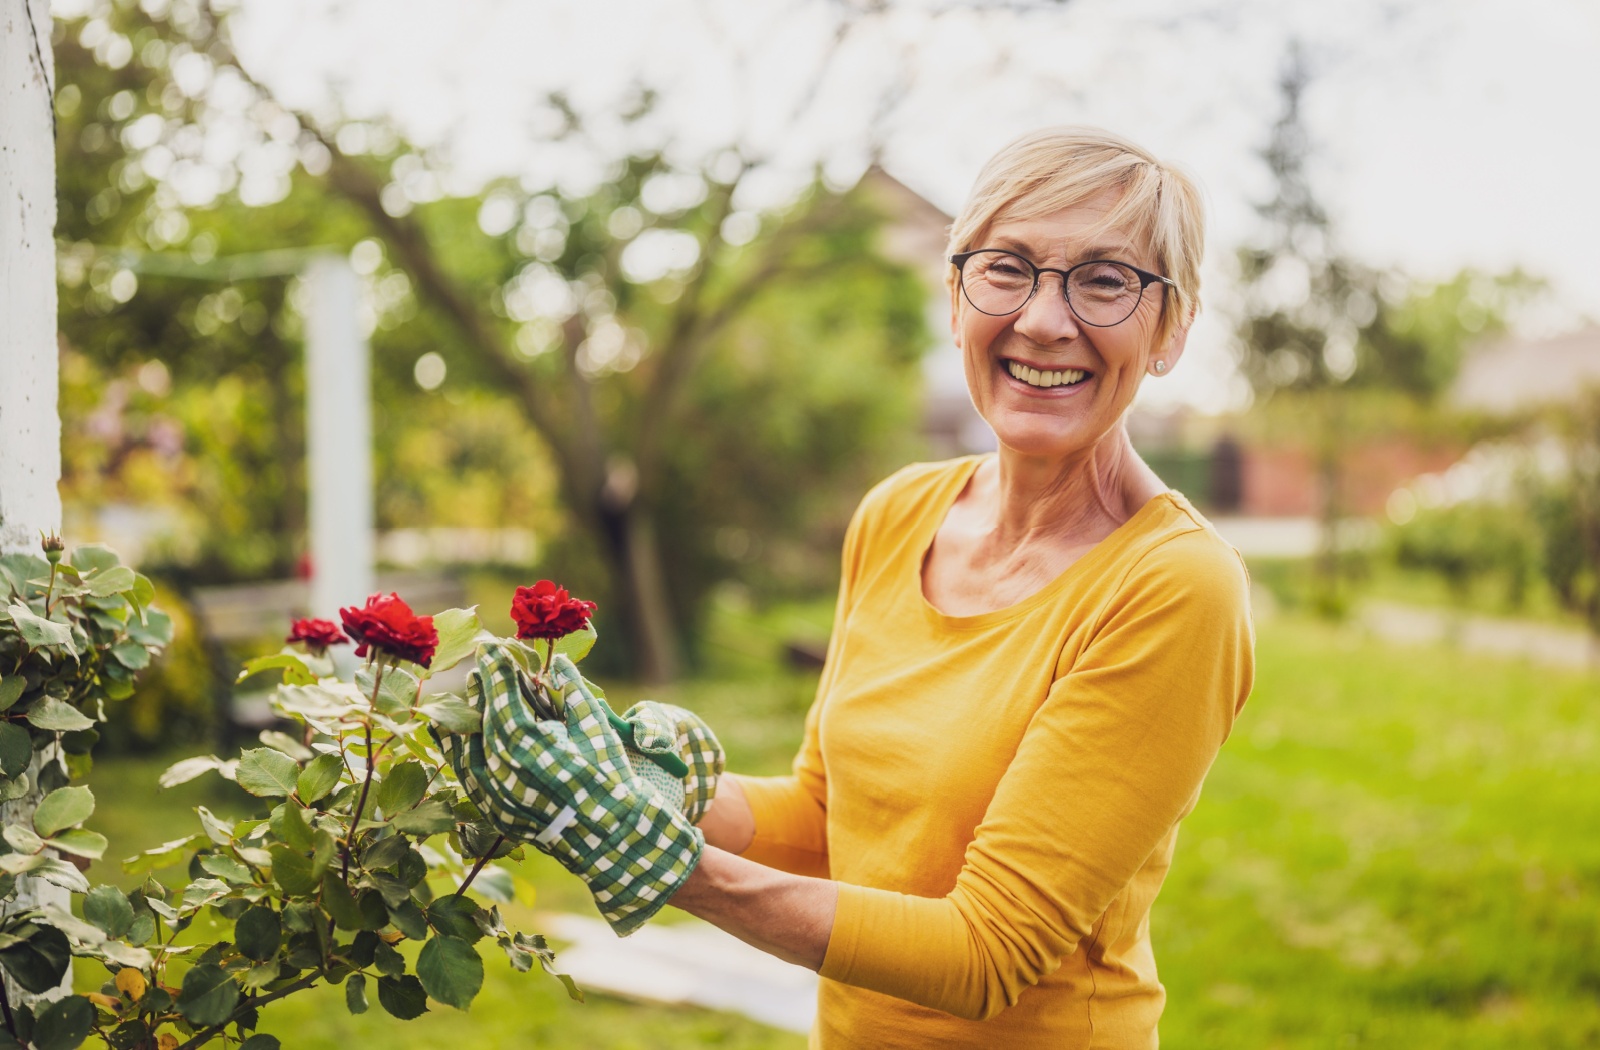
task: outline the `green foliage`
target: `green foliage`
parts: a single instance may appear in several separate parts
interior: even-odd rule
[[[133,693],[134,678],[172,638],[172,620],[151,605],[155,591],[149,579],[119,564],[113,552],[98,546],[80,546],[64,561],[46,545],[50,559],[23,553],[0,556],[0,746],[0,799],[20,798],[32,789],[51,793],[40,808],[50,829],[44,837],[82,821],[75,814],[88,794],[85,788],[64,788],[68,777],[81,777],[90,767],[89,751],[99,736],[97,726],[106,720],[105,703],[126,701]],[[28,771],[37,752],[38,771]]]
[[[484,983],[483,963],[472,945],[487,935],[497,938],[514,968],[525,973],[536,958],[547,970],[554,956],[541,939],[506,929],[494,903],[508,899],[509,874],[488,862],[495,857],[522,858],[463,796],[429,732],[432,710],[459,725],[463,700],[421,696],[432,671],[374,655],[349,683],[326,675],[327,665],[286,650],[269,664],[284,675],[274,702],[279,714],[304,726],[304,741],[274,731],[232,760],[202,755],[175,764],[160,779],[169,788],[214,771],[272,807],[267,817],[229,820],[197,806],[201,833],[168,842],[123,862],[130,874],[188,862],[190,881],[179,890],[149,878],[129,894],[110,886],[94,886],[49,850],[99,857],[105,838],[78,827],[93,813],[94,797],[87,787],[59,786],[38,803],[31,827],[7,826],[0,868],[8,878],[27,873],[83,894],[82,920],[59,910],[23,911],[0,920],[0,964],[23,988],[39,992],[60,982],[72,954],[101,961],[114,979],[93,996],[73,995],[40,1013],[32,1031],[33,1046],[71,1049],[95,1031],[111,1046],[148,1046],[169,1036],[190,1049],[224,1036],[271,1047],[255,1034],[262,1006],[315,985],[361,979],[345,993],[352,1014],[367,1010],[367,980],[376,979],[379,1005],[396,1017],[409,1020],[427,1011],[427,999],[465,1010]],[[92,567],[61,601],[109,601],[140,590],[138,577],[108,564]],[[16,627],[22,659],[68,651],[85,659],[98,641],[74,623],[66,633],[24,629]],[[456,650],[483,631],[473,610],[448,610],[438,616]],[[179,947],[174,938],[190,929],[221,929],[225,936]],[[6,714],[22,717],[38,712],[26,690]],[[422,942],[413,966],[396,946],[406,940]],[[454,892],[435,897],[438,882],[447,882]],[[490,904],[466,896],[469,886]]]
[[[1593,634],[1600,635],[1600,388],[1582,393],[1567,410],[1556,412],[1553,421],[1564,442],[1564,469],[1555,475],[1530,483],[1534,519],[1539,531],[1546,577],[1565,607],[1583,617]]]
[[[1443,507],[1422,509],[1407,523],[1390,528],[1389,545],[1394,559],[1399,566],[1435,572],[1445,579],[1458,597],[1464,598],[1479,578],[1499,578],[1505,587],[1508,606],[1520,608],[1541,565],[1539,537],[1527,512],[1517,505],[1465,502]]]

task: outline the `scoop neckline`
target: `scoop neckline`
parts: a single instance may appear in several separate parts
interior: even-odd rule
[[[933,542],[956,501],[988,455],[978,455],[971,458],[952,480],[950,490],[942,497],[936,513],[930,516],[932,523],[919,538],[910,567],[916,598],[926,618],[938,626],[959,630],[979,629],[1023,616],[1049,601],[1073,579],[1085,571],[1084,566],[1105,556],[1106,552],[1122,543],[1135,531],[1132,526],[1151,513],[1158,504],[1173,503],[1176,491],[1168,488],[1147,500],[1126,520],[1034,593],[1008,606],[975,614],[958,616],[945,613],[928,601],[923,584],[923,570]]]

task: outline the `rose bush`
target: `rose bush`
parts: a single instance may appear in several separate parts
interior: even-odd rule
[[[260,816],[231,823],[197,806],[198,831],[123,862],[146,881],[133,892],[88,884],[57,852],[100,856],[105,840],[81,827],[94,808],[88,788],[65,786],[44,798],[30,828],[6,828],[4,867],[51,875],[83,896],[80,918],[61,909],[21,911],[0,923],[0,967],[30,992],[58,986],[75,955],[100,961],[107,977],[99,989],[33,1007],[7,1004],[0,1045],[70,1050],[92,1037],[115,1050],[192,1050],[219,1038],[244,1050],[277,1050],[279,1039],[257,1031],[263,1006],[319,983],[342,984],[348,1010],[364,1013],[375,994],[379,1007],[402,1020],[421,1015],[432,1001],[465,1009],[483,985],[483,965],[475,944],[490,937],[518,971],[552,967],[553,954],[542,937],[507,929],[497,906],[511,899],[512,874],[492,861],[523,856],[467,799],[429,730],[466,735],[482,731],[477,710],[450,693],[427,691],[428,679],[470,657],[485,640],[509,647],[528,674],[541,680],[552,652],[580,662],[596,639],[588,618],[594,606],[562,594],[544,625],[582,613],[580,627],[537,649],[515,639],[492,639],[471,608],[418,617],[393,593],[341,611],[346,628],[368,657],[349,682],[334,676],[326,656],[290,648],[249,662],[241,675],[280,673],[273,708],[300,732],[265,731],[258,746],[225,760],[210,754],[180,761],[159,778],[165,788],[215,771],[263,801]],[[24,661],[57,659],[41,649],[68,644],[14,612]],[[201,917],[226,929],[220,940],[179,945],[177,938]],[[171,867],[191,873],[188,882],[169,886],[155,874]],[[306,645],[325,630],[291,630],[292,645]],[[414,955],[398,950],[407,939],[421,945]],[[576,999],[582,996],[570,979],[556,973]]]

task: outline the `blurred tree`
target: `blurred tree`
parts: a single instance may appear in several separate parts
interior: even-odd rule
[[[1362,436],[1351,424],[1352,399],[1374,395],[1380,402],[1398,395],[1429,407],[1456,376],[1467,342],[1503,328],[1507,309],[1537,283],[1519,272],[1491,278],[1467,270],[1439,285],[1423,285],[1364,264],[1340,252],[1332,225],[1314,190],[1310,165],[1313,151],[1302,103],[1312,75],[1306,51],[1295,43],[1286,57],[1278,87],[1283,106],[1262,155],[1273,180],[1272,197],[1256,207],[1265,224],[1262,239],[1238,252],[1243,306],[1234,334],[1240,364],[1260,403],[1275,397],[1293,402],[1286,409],[1301,420],[1319,479],[1321,538],[1316,563],[1317,607],[1333,615],[1343,610],[1340,522],[1346,514],[1342,497],[1344,462],[1352,440]]]
[[[1534,484],[1532,505],[1541,536],[1545,575],[1564,606],[1583,617],[1591,632],[1600,642],[1600,388],[1585,391],[1566,409],[1552,414],[1565,443],[1564,471]]]
[[[554,489],[565,507],[563,540],[551,549],[566,575],[620,617],[636,671],[650,680],[671,677],[710,584],[757,561],[761,533],[795,538],[840,520],[839,492],[857,493],[912,441],[915,361],[923,345],[922,292],[914,276],[875,251],[876,214],[857,196],[816,186],[789,207],[763,215],[737,206],[739,188],[757,161],[729,148],[696,164],[672,163],[660,149],[613,155],[598,187],[581,195],[507,179],[469,196],[445,196],[439,161],[376,121],[314,120],[282,108],[233,59],[222,23],[204,3],[130,6],[91,0],[89,16],[59,24],[58,51],[66,55],[62,111],[74,114],[62,137],[71,221],[65,223],[63,322],[96,377],[121,376],[131,404],[161,382],[149,359],[161,355],[173,390],[159,416],[182,425],[190,469],[172,484],[215,523],[186,562],[207,565],[208,549],[238,573],[282,572],[292,553],[271,536],[298,536],[303,518],[296,318],[281,282],[236,280],[210,286],[139,274],[107,245],[185,252],[197,263],[245,252],[311,245],[349,246],[372,291],[380,522],[414,524],[422,508],[473,506],[499,524],[539,518],[539,496]],[[571,106],[556,97],[565,143],[603,153]],[[119,432],[148,443],[151,421]],[[625,121],[649,111],[648,93]],[[489,405],[515,405],[514,419]]]

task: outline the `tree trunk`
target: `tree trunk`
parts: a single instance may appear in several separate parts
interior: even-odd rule
[[[1315,411],[1316,426],[1317,470],[1321,498],[1319,548],[1315,560],[1314,583],[1314,607],[1324,616],[1339,617],[1345,612],[1342,586],[1344,571],[1340,527],[1344,512],[1343,491],[1343,416],[1340,410],[1342,391],[1335,389],[1323,392]]]
[[[647,684],[663,684],[676,678],[679,671],[678,635],[668,599],[662,554],[653,523],[646,508],[631,500],[619,506],[603,498],[598,515],[606,560],[612,575],[614,592],[624,605],[635,674]]]
[[[56,269],[53,234],[56,217],[52,29],[48,0],[0,0],[0,349],[0,553],[20,551],[39,553],[40,532],[58,532],[62,516],[57,486],[60,474]],[[47,902],[69,907],[69,893],[26,876],[18,879],[17,895],[5,911],[29,910]],[[29,773],[34,789],[23,798],[2,806],[4,823],[30,824],[40,798],[37,788],[43,755],[36,751]],[[13,1005],[38,1000],[6,980],[6,992]],[[61,989],[70,988],[70,972]]]

